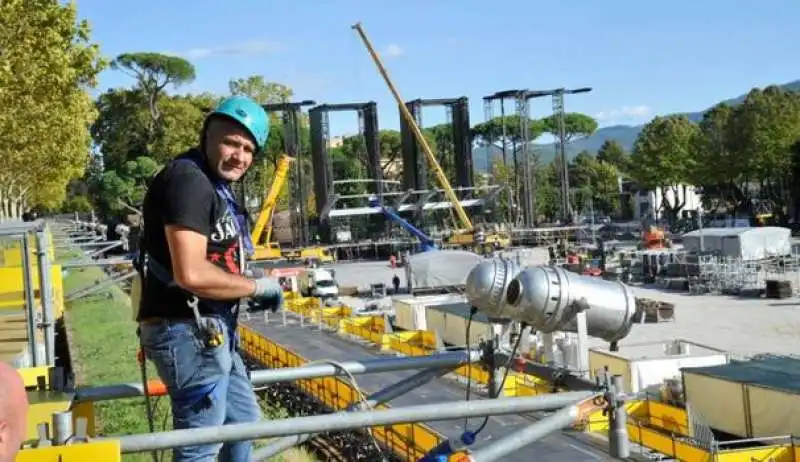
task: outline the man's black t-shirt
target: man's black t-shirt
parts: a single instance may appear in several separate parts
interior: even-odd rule
[[[225,201],[217,193],[210,179],[198,165],[188,160],[173,160],[155,176],[147,192],[143,206],[144,229],[143,245],[150,261],[154,260],[171,274],[171,261],[164,229],[165,225],[176,225],[193,230],[208,237],[207,259],[229,273],[239,273],[239,234],[235,218]],[[186,303],[192,295],[177,286],[170,287],[149,272],[145,282],[138,319],[157,318],[190,318],[194,315]],[[224,302],[199,299],[199,311],[204,314],[228,314],[239,300]],[[200,156],[199,151],[193,150],[179,157]]]

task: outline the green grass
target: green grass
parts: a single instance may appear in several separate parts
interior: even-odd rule
[[[100,293],[69,303],[65,317],[70,343],[72,364],[75,371],[77,386],[92,386],[128,382],[139,382],[141,377],[136,355],[138,344],[128,296],[119,287],[115,286]],[[143,398],[99,402],[96,406],[97,432],[105,436],[144,433],[149,431],[146,416],[146,411]],[[82,269],[70,269],[64,281],[65,294],[105,277],[103,271],[95,266]],[[171,426],[167,398],[155,399],[156,431],[169,430]],[[314,458],[302,450],[293,450],[273,459],[276,462],[314,462]],[[267,417],[284,417],[285,413],[266,403],[261,403]],[[152,461],[150,454],[126,455],[123,460],[130,462],[139,461]],[[147,371],[151,378],[156,375],[150,363]],[[62,255],[62,260],[75,255]],[[169,456],[165,454],[161,460],[168,460]]]

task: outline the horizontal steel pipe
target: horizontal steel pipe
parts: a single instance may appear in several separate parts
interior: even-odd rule
[[[417,369],[440,368],[457,366],[467,361],[469,354],[465,351],[456,351],[423,356],[378,358],[361,361],[348,361],[340,363],[348,374],[356,375]],[[257,386],[266,384],[312,378],[348,375],[333,365],[321,364],[294,368],[266,369],[250,372],[251,382]],[[483,355],[478,351],[473,351],[469,353],[473,362],[480,361]]]
[[[467,361],[468,355],[466,351],[439,353],[425,356],[377,358],[361,361],[347,361],[341,363],[346,372],[342,372],[338,367],[329,364],[305,366],[290,368],[266,369],[257,370],[250,373],[251,383],[255,386],[261,386],[274,383],[333,376],[356,375],[417,369],[454,367]],[[76,391],[76,401],[81,402],[129,398],[143,395],[143,388],[140,382],[95,387],[81,388]],[[481,352],[472,350],[469,354],[471,362],[480,361],[482,357]]]
[[[469,458],[470,462],[492,462],[504,460],[508,456],[556,431],[571,425],[579,418],[579,406],[571,405],[547,417],[523,428],[515,431],[506,436],[499,439],[488,445],[473,450]]]
[[[596,393],[582,392],[568,392],[532,397],[438,403],[364,412],[344,412],[333,414],[277,420],[264,420],[253,423],[233,424],[220,426],[125,436],[118,439],[123,453],[134,453],[196,445],[221,443],[279,437],[307,433],[316,433],[357,429],[385,425],[446,420],[493,415],[504,415],[558,409],[592,397]]]
[[[451,372],[451,367],[432,370],[425,370],[417,373],[399,382],[393,384],[370,395],[366,399],[366,404],[360,401],[349,405],[346,411],[364,410],[373,407],[384,404],[417,388],[438,377]],[[315,435],[307,434],[291,435],[269,443],[254,452],[252,459],[257,462],[265,461],[291,448],[310,440]]]

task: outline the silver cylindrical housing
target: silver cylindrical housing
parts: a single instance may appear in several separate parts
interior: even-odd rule
[[[466,297],[470,304],[474,306],[489,317],[500,318],[514,318],[515,311],[510,311],[506,303],[506,291],[510,283],[519,272],[521,268],[515,261],[501,258],[495,258],[483,262],[475,266],[468,275],[466,282]]]
[[[630,288],[620,282],[608,281],[598,278],[579,275],[554,266],[538,266],[524,269],[511,281],[506,292],[506,300],[511,310],[516,311],[515,319],[528,323],[535,329],[545,333],[556,331],[577,332],[575,317],[582,310],[586,310],[588,335],[612,342],[620,340],[629,334],[636,308],[635,298]]]

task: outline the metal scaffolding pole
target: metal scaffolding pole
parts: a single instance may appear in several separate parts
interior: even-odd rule
[[[401,381],[391,385],[368,396],[364,402],[359,402],[351,404],[344,412],[358,411],[374,407],[386,403],[403,395],[417,388],[434,379],[450,372],[453,368],[442,368],[444,369],[428,370],[419,372]],[[314,434],[300,434],[284,437],[277,441],[270,443],[258,450],[253,455],[253,460],[258,462],[266,460],[279,454],[297,445],[302,444],[312,438]]]
[[[348,361],[339,363],[342,368],[328,364],[315,365],[291,368],[267,369],[251,371],[250,376],[251,383],[255,386],[262,386],[266,384],[334,376],[356,375],[418,369],[457,367],[467,361],[469,355],[470,362],[479,362],[482,358],[481,351],[457,351],[424,356],[380,358],[361,361]],[[134,382],[122,384],[77,389],[75,400],[79,402],[108,400],[143,396],[142,384]]]
[[[557,409],[589,398],[595,394],[579,391],[531,397],[453,402],[448,402],[364,412],[346,412],[326,415],[302,417],[274,421],[268,420],[251,423],[236,424],[125,436],[118,439],[122,453],[133,453],[167,449],[177,447],[251,440],[300,434],[350,430],[378,426],[431,421],[439,421],[491,415],[506,415]]]
[[[54,304],[51,279],[51,268],[49,258],[47,242],[47,233],[42,230],[36,232],[36,240],[38,264],[40,295],[42,309],[42,324],[44,331],[45,353],[45,362],[47,366],[55,366],[55,323]]]
[[[21,251],[21,256],[23,273],[27,329],[31,361],[32,367],[38,367],[43,365],[39,353],[36,338],[37,328],[36,330],[37,320],[35,294],[33,284],[33,271],[30,259],[30,238],[27,232],[22,236]]]
[[[609,447],[611,456],[620,459],[626,459],[630,457],[630,443],[627,428],[627,410],[625,409],[623,397],[624,397],[624,378],[620,375],[614,375],[611,380],[611,394],[615,395],[615,401],[613,404],[610,415]]]
[[[578,405],[570,405],[547,417],[521,429],[515,431],[507,436],[496,441],[491,444],[474,450],[470,456],[470,462],[493,462],[502,460],[507,456],[543,438],[551,433],[572,425],[578,418],[580,413]]]

